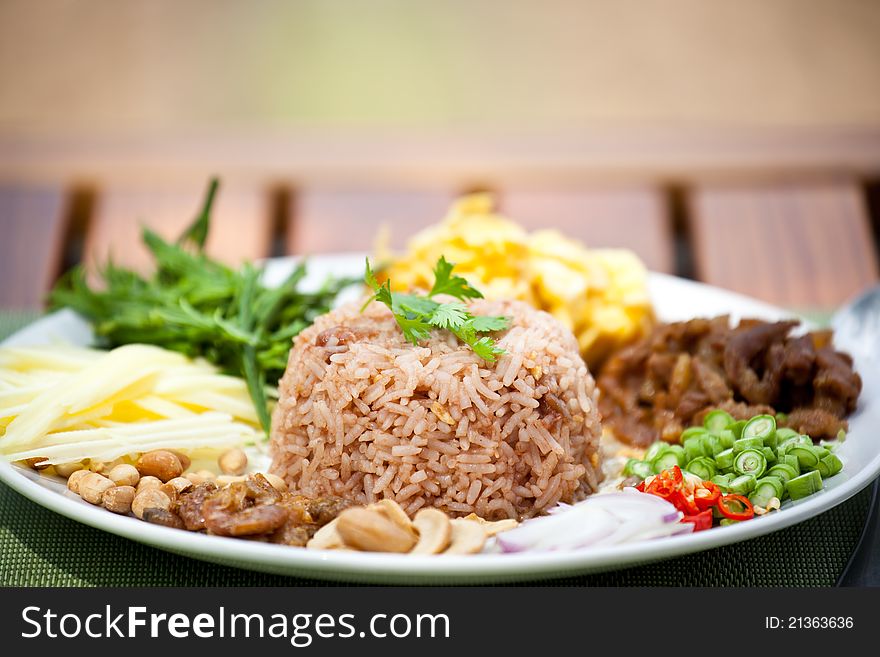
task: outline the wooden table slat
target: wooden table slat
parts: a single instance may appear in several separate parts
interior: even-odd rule
[[[203,200],[203,191],[196,188],[184,190],[179,189],[110,187],[98,193],[95,212],[86,237],[83,260],[90,266],[105,262],[110,255],[114,262],[145,272],[150,266],[150,256],[140,239],[142,226],[148,226],[166,239],[176,239],[193,220],[199,211]],[[232,265],[270,255],[273,225],[269,195],[256,188],[228,188],[221,186],[215,199],[207,248],[210,255]]]
[[[500,199],[500,210],[530,230],[553,228],[581,241],[589,247],[619,247],[631,249],[639,255],[651,270],[669,273],[674,270],[673,236],[662,192],[658,189],[641,188],[563,190],[530,190],[513,188],[503,190]]]
[[[854,182],[831,181],[772,185],[718,185],[700,187],[689,196],[688,203],[697,275],[701,280],[775,303],[796,307],[835,307],[878,280],[878,260],[866,206],[860,187]]]
[[[0,308],[39,308],[59,271],[62,257],[64,233],[66,228],[65,205],[65,195],[62,189],[45,187],[35,188],[5,186],[0,188],[0,271]]]
[[[451,191],[370,189],[371,190],[310,188],[294,195],[291,201],[292,230],[287,233],[287,249],[289,253],[303,254],[354,251],[373,251],[380,229],[387,229],[390,247],[401,250],[411,236],[423,228],[439,221],[443,218],[455,196]]]

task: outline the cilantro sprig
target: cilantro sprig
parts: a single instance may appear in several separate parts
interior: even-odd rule
[[[482,294],[468,283],[466,279],[452,273],[455,265],[441,256],[434,268],[435,281],[429,293],[425,296],[392,292],[389,279],[380,285],[371,268],[369,259],[366,260],[365,282],[374,292],[363,308],[376,300],[389,308],[407,340],[414,345],[429,338],[432,330],[448,330],[469,347],[483,360],[494,362],[504,352],[490,336],[483,334],[506,329],[509,325],[509,318],[502,316],[475,316],[468,309],[464,302],[469,299],[483,298]],[[440,294],[454,297],[456,301],[444,302],[433,299]]]

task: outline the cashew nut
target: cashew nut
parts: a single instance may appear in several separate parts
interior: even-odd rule
[[[378,502],[365,507],[369,510],[374,510],[380,513],[413,538],[413,544],[417,539],[417,535],[412,525],[410,518],[399,504],[393,500],[389,499],[383,499]]]
[[[309,541],[306,547],[317,549],[340,549],[345,547],[345,543],[337,530],[338,517],[319,529]]]
[[[337,529],[344,542],[347,546],[366,551],[381,551],[399,553],[405,553],[411,550],[416,543],[414,532],[411,528],[405,529],[393,521],[384,513],[376,509],[355,507],[345,510],[338,517]]]
[[[452,527],[452,535],[450,544],[444,554],[472,554],[480,552],[484,545],[486,540],[486,533],[477,521],[463,519],[455,519],[451,521]]]
[[[506,519],[495,521],[490,521],[472,513],[462,519],[469,520],[479,523],[488,537],[492,537],[499,533],[513,529],[519,524],[515,519]]]
[[[449,518],[445,513],[435,508],[421,509],[416,515],[413,524],[419,535],[419,539],[411,554],[438,554],[444,551],[450,543],[452,528]]]

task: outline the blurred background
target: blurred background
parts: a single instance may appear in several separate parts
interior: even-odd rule
[[[878,280],[880,204],[880,3],[872,0],[545,0],[538,2],[491,0],[249,0],[39,0],[0,0],[0,308],[37,308],[57,275],[77,262],[115,261],[146,267],[136,236],[143,222],[172,237],[194,216],[209,175],[222,177],[210,249],[228,262],[291,253],[370,250],[380,223],[389,224],[392,244],[401,247],[411,233],[442,218],[451,199],[465,191],[492,190],[502,211],[530,228],[556,226],[589,245],[633,248],[651,269],[695,278],[798,309],[831,309]]]

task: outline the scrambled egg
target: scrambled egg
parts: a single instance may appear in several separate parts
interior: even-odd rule
[[[461,197],[452,207],[443,221],[422,231],[411,240],[405,255],[396,259],[384,248],[378,248],[380,261],[391,263],[384,273],[396,291],[414,288],[430,289],[433,279],[432,269],[441,254],[456,265],[455,273],[462,275],[489,299],[513,298],[529,302],[536,307],[549,312],[573,331],[588,365],[595,367],[616,347],[641,336],[653,320],[645,266],[633,252],[620,249],[590,249],[554,230],[541,230],[530,234],[516,224],[494,212],[492,196],[485,194],[475,194]]]

